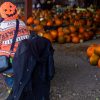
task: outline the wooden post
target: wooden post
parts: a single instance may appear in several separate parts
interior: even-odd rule
[[[25,4],[25,15],[26,19],[25,17],[26,21],[28,17],[32,16],[32,0],[24,0]]]

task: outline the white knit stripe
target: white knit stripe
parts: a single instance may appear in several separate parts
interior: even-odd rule
[[[12,53],[9,52],[4,50],[0,50],[0,52],[10,54],[16,54],[12,52]]]
[[[30,38],[29,37],[29,35],[24,35],[26,36],[21,36],[16,38],[16,42],[22,41],[22,40]],[[8,45],[6,44],[12,44],[12,39],[8,39],[10,40],[3,41],[2,44]]]

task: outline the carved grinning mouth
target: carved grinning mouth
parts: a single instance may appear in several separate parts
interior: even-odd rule
[[[9,17],[14,16],[17,12],[16,8],[13,14],[5,14]]]

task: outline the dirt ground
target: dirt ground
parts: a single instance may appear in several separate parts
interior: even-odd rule
[[[93,43],[97,43],[98,44],[100,43],[100,39],[95,39],[97,40],[93,40],[86,42],[78,44],[73,44],[69,43],[65,44],[53,44],[53,46],[55,50],[54,57],[55,63],[55,67],[56,71],[54,79],[52,80],[51,87],[51,100],[100,100],[100,69],[96,66],[92,66],[90,65],[86,55],[86,50],[89,45]],[[1,78],[0,81],[0,100],[5,100],[8,94],[7,93],[6,86],[3,84],[5,84]]]

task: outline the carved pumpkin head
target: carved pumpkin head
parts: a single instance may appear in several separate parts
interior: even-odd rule
[[[4,18],[4,20],[12,20],[18,18],[17,9],[15,5],[10,2],[4,2],[0,7],[0,13],[2,18]]]

